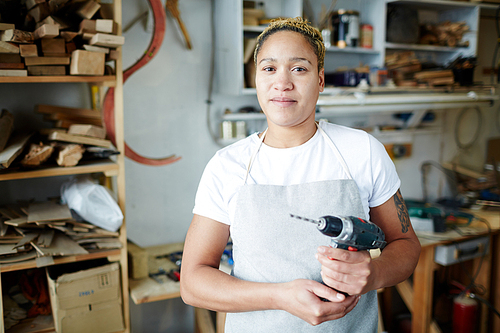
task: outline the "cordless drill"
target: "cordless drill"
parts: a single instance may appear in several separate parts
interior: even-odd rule
[[[291,214],[290,217],[299,219],[316,224],[319,231],[325,235],[331,237],[332,247],[352,251],[376,249],[378,248],[383,249],[386,245],[385,236],[383,232],[378,226],[371,222],[357,217],[349,216],[332,216],[328,215],[319,218],[319,220],[315,220]]]
[[[371,222],[357,217],[349,216],[324,216],[319,218],[319,220],[315,220],[291,214],[291,217],[316,224],[319,231],[325,235],[331,237],[332,242],[331,247],[352,251],[376,249],[378,248],[383,249],[386,245],[385,236],[383,232],[378,226]],[[350,296],[345,292],[337,290],[336,291],[346,296]],[[321,298],[324,302],[329,300]]]

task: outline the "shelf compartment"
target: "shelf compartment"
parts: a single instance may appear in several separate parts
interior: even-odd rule
[[[82,164],[72,167],[62,167],[56,166],[43,168],[42,167],[31,170],[18,171],[14,170],[10,171],[11,170],[0,171],[0,181],[22,179],[39,178],[57,176],[66,176],[78,174],[103,173],[107,176],[115,176],[118,174],[119,166],[114,162],[110,160],[82,162]]]
[[[73,256],[53,257],[54,265],[90,260],[111,257],[120,255],[121,249],[114,249],[112,250],[100,250],[95,252],[91,252],[87,254]],[[25,261],[0,265],[0,272],[2,273],[15,271],[28,269],[37,268],[36,259],[31,259]]]
[[[114,86],[116,81],[116,76],[112,75],[100,76],[76,76],[66,75],[64,76],[35,76],[13,77],[0,77],[0,83],[73,83],[100,83],[104,84],[108,86]]]

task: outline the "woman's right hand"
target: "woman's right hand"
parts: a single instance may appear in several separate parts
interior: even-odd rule
[[[350,296],[346,297],[325,285],[312,280],[299,279],[286,283],[282,284],[282,288],[278,288],[280,295],[281,308],[286,311],[304,320],[314,326],[318,325],[324,322],[342,318],[356,306],[361,296]],[[330,301],[323,301],[322,298]]]

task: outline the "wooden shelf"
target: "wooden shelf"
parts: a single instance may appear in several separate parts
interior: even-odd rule
[[[374,49],[358,47],[349,47],[341,48],[336,46],[333,46],[326,48],[326,52],[339,53],[359,54],[363,54],[376,55],[380,54],[380,51]]]
[[[108,86],[114,86],[116,81],[116,76],[112,75],[100,76],[74,76],[69,75],[65,76],[35,76],[13,77],[0,77],[0,83],[69,83],[73,82],[88,83],[102,83]]]
[[[11,170],[0,171],[0,181],[22,179],[39,178],[57,176],[63,176],[79,174],[87,174],[100,172],[104,173],[108,176],[115,176],[118,174],[119,166],[114,162],[110,160],[100,160],[98,161],[86,162],[74,167],[58,167],[58,166],[43,168],[39,168],[31,170],[18,171],[14,170],[10,171]]]
[[[404,50],[422,51],[445,52],[452,52],[463,51],[469,49],[466,47],[456,47],[436,46],[432,45],[414,44],[394,43],[386,42],[385,45],[387,49]]]
[[[112,256],[120,256],[120,249],[114,249],[112,250],[107,250],[94,252],[82,255],[72,256],[56,257],[52,260],[54,260],[54,265],[76,262],[95,259],[111,257]],[[32,259],[30,260],[8,264],[0,264],[0,272],[2,273],[15,271],[28,269],[37,268],[36,259]]]

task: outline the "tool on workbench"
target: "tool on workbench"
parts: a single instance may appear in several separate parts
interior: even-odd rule
[[[165,276],[176,282],[180,281],[180,273],[178,269],[173,269],[168,272],[167,272],[162,268],[160,267],[156,273],[149,273],[149,276],[155,280],[157,282],[161,284],[165,282],[165,280],[161,278],[161,276]]]
[[[381,229],[372,222],[357,217],[349,216],[324,216],[316,220],[290,214],[291,217],[316,224],[319,231],[325,235],[331,237],[332,247],[352,251],[375,249],[382,249],[386,246],[385,235]]]

